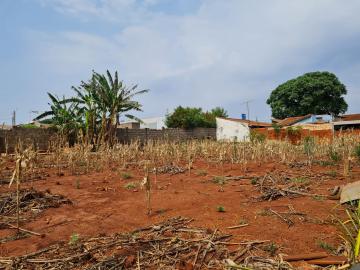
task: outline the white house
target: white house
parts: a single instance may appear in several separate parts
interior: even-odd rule
[[[247,120],[230,118],[218,118],[217,116],[216,121],[217,128],[216,129],[216,136],[218,141],[248,141],[250,138],[250,132],[252,128],[256,128],[269,127],[272,125],[271,124]]]
[[[165,117],[154,117],[152,118],[143,118],[141,119],[143,123],[140,123],[140,128],[158,129],[161,129],[166,127],[165,122]]]

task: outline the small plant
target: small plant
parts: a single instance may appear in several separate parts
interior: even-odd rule
[[[334,247],[330,244],[326,242],[322,241],[318,241],[318,243],[319,247],[331,253],[335,253],[336,252],[336,248]]]
[[[69,241],[69,245],[76,245],[78,243],[79,239],[80,239],[79,234],[73,233],[75,234],[72,234]]]
[[[195,174],[198,176],[206,176],[208,174],[206,170],[197,170]]]
[[[346,250],[348,254],[349,261],[353,263],[358,261],[360,250],[360,200],[356,208],[356,206],[349,207],[346,211],[348,219],[344,221],[339,221],[340,226],[342,234],[341,236],[345,243]]]
[[[273,242],[269,243],[268,245],[264,246],[263,250],[267,252],[269,252],[270,256],[273,256],[271,257],[275,256],[278,249],[278,246]]]
[[[253,143],[263,143],[266,139],[266,135],[264,134],[259,133],[253,130],[251,130],[250,133],[250,141]]]
[[[313,198],[313,199],[317,201],[324,201],[325,198],[323,197],[325,196],[315,195],[311,197]]]
[[[302,130],[301,126],[295,127],[290,126],[290,128],[289,126],[286,130],[286,133],[290,136],[299,136],[301,134],[301,130]]]
[[[133,177],[131,173],[124,172],[123,171],[120,175],[123,180],[131,179]]]
[[[329,166],[333,166],[337,164],[333,161],[331,160],[318,160],[320,161],[316,161],[316,165],[317,164],[324,167]]]
[[[311,136],[306,136],[304,139],[303,143],[304,145],[304,151],[307,156],[308,154],[308,156],[313,154],[315,146],[315,138]]]
[[[331,160],[336,163],[337,161],[338,163],[341,159],[341,155],[334,149],[333,148],[332,146],[329,150],[328,154]]]
[[[128,190],[133,190],[137,188],[137,184],[134,182],[129,182],[131,183],[127,183],[124,187]]]
[[[257,185],[259,180],[257,177],[255,177],[251,179],[251,184],[253,185]]]
[[[276,123],[273,123],[272,126],[274,130],[276,136],[280,136],[279,135],[281,131],[281,126]]]
[[[296,178],[291,178],[290,181],[295,184],[300,184],[304,185],[309,184],[309,179],[308,179],[305,177],[294,177]]]
[[[355,147],[354,152],[355,156],[359,161],[360,159],[360,144],[357,144]]]
[[[220,205],[218,206],[217,207],[217,212],[221,212],[221,213],[225,212],[225,207]]]
[[[214,176],[212,181],[213,183],[221,185],[225,185],[226,183],[227,182],[225,177],[223,176]]]

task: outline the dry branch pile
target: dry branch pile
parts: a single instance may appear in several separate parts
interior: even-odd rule
[[[273,175],[267,174],[269,175],[264,176],[257,185],[258,189],[261,194],[257,199],[261,201],[270,201],[275,200],[281,197],[287,197],[306,196],[312,194],[308,194],[309,188],[308,183],[296,183],[289,181],[289,178],[280,176],[276,177]]]
[[[110,237],[101,237],[86,239],[79,239],[75,242],[58,244],[37,252],[16,258],[0,258],[0,269],[38,269],[44,270],[57,269],[101,270],[112,269],[224,269],[227,264],[226,258],[233,259],[227,247],[231,235],[222,235],[217,230],[213,231],[189,227],[190,219],[178,217],[167,220],[162,223],[137,230],[129,234],[116,234]]]
[[[52,193],[38,191],[34,189],[25,189],[20,191],[20,213],[38,213],[46,209],[51,208],[56,208],[63,204],[71,204],[71,201],[60,195],[50,194]],[[16,212],[16,192],[10,192],[6,193],[0,193],[0,215],[5,216],[15,216]]]

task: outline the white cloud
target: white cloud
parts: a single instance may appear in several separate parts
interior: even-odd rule
[[[355,82],[353,76],[347,76],[346,71],[360,64],[360,55],[357,55],[343,67],[336,68],[337,58],[344,52],[343,48],[346,43],[360,40],[360,18],[354,11],[360,9],[360,1],[355,0],[343,1],[334,0],[300,1],[277,0],[269,1],[252,0],[244,1],[233,0],[223,1],[210,0],[203,1],[198,11],[192,14],[174,15],[155,13],[148,6],[158,4],[159,0],[147,0],[140,3],[133,0],[102,0],[96,1],[74,0],[42,0],[45,4],[50,5],[62,12],[76,15],[90,20],[94,15],[99,19],[117,21],[126,12],[131,19],[126,23],[119,21],[119,31],[113,35],[105,35],[68,31],[57,33],[36,33],[32,35],[33,44],[37,49],[37,55],[47,68],[54,73],[63,75],[82,75],[93,68],[100,71],[110,68],[117,68],[127,81],[136,82],[143,86],[152,90],[144,100],[147,114],[159,114],[179,104],[202,106],[206,108],[218,105],[229,106],[232,113],[239,114],[243,109],[235,104],[247,99],[254,99],[255,115],[267,115],[269,111],[264,103],[271,89],[281,82],[308,71],[320,69],[330,69],[336,73],[342,74],[346,84],[352,87],[359,87],[360,81]],[[356,101],[360,102],[359,94],[349,91]],[[79,81],[87,78],[79,77]]]

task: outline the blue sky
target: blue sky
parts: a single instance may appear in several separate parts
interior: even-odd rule
[[[0,0],[0,7],[0,123],[11,123],[11,111],[16,109],[19,122],[27,122],[30,118],[30,110],[42,111],[47,109],[47,92],[68,96],[72,95],[71,86],[89,78],[93,69],[102,74],[107,69],[119,71],[121,77],[128,85],[136,84],[151,91],[139,99],[144,105],[142,117],[161,116],[178,105],[198,106],[207,109],[217,106],[223,106],[233,118],[247,111],[243,101],[250,100],[251,117],[269,121],[271,112],[265,102],[270,93],[278,84],[307,72],[320,70],[334,72],[348,88],[349,113],[360,113],[360,0],[296,0],[292,1],[286,0]]]

